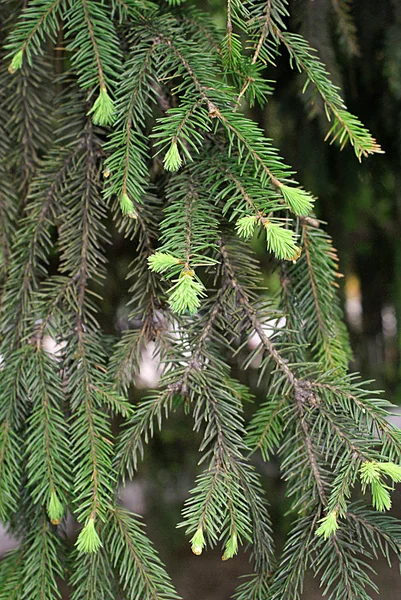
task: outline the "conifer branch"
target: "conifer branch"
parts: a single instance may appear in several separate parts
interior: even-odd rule
[[[313,83],[325,103],[327,117],[329,121],[334,117],[334,122],[327,134],[325,139],[331,139],[331,144],[338,139],[342,150],[348,141],[354,148],[358,161],[372,153],[383,153],[377,142],[363,126],[358,119],[348,112],[343,101],[334,85],[330,81],[324,67],[303,38],[297,34],[283,33],[273,25],[272,31],[286,48],[291,58],[300,70],[306,73],[308,80]]]
[[[17,600],[20,596],[23,583],[21,575],[22,568],[25,552],[25,548],[23,547],[7,552],[0,563],[0,600]]]
[[[111,514],[109,523],[107,527],[106,540],[111,552],[113,566],[118,572],[123,593],[127,600],[134,600],[139,597],[145,600],[179,600],[180,598],[171,583],[168,575],[149,541],[144,534],[143,529],[136,516],[116,505]]]
[[[86,24],[93,49],[98,74],[100,89],[106,89],[105,79],[101,61],[99,47],[94,32],[89,11],[88,2],[87,0],[81,0]]]
[[[220,250],[222,258],[222,265],[232,286],[238,295],[239,302],[245,312],[250,324],[251,324],[258,335],[263,345],[278,367],[284,374],[292,386],[295,386],[298,381],[295,375],[291,370],[286,361],[282,357],[265,333],[263,326],[259,319],[255,310],[250,302],[248,295],[240,284],[234,273],[224,241],[220,241]]]
[[[314,342],[313,349],[318,349],[317,358],[329,369],[346,368],[351,357],[347,332],[342,323],[342,313],[339,306],[337,295],[337,279],[342,276],[338,271],[338,261],[336,250],[332,247],[330,239],[321,230],[317,231],[309,226],[304,221],[302,225],[302,238],[307,275],[312,296],[309,300],[306,294],[300,291],[305,282],[303,261],[294,266],[289,276],[293,275],[296,282],[294,292],[298,297],[302,294],[304,298],[300,312],[305,315],[311,311],[312,299],[314,308],[313,312],[314,316],[308,329],[308,338]],[[312,324],[316,318],[316,325]],[[325,294],[322,292],[324,286]]]
[[[9,42],[7,46],[11,54],[24,56],[26,54],[29,64],[32,65],[32,54],[38,54],[42,51],[41,47],[44,39],[47,35],[53,40],[57,33],[59,26],[59,16],[60,10],[64,4],[63,0],[40,0],[29,7],[25,7],[20,16],[16,27],[9,38]],[[12,74],[17,70],[12,62],[9,69]]]
[[[252,64],[255,64],[260,54],[262,47],[264,43],[270,27],[271,11],[271,0],[267,0],[266,5],[266,10],[263,21],[263,25],[261,31],[260,37],[252,57]]]

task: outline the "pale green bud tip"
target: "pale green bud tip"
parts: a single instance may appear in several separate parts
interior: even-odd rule
[[[257,217],[250,215],[241,217],[236,224],[236,229],[239,236],[246,239],[250,238],[254,234],[257,218]]]
[[[10,64],[8,68],[9,74],[13,74],[22,67],[23,61],[23,50],[20,50],[14,55]]]
[[[234,532],[229,539],[226,544],[224,553],[221,560],[225,561],[232,558],[237,554],[238,550],[238,541],[237,536]]]
[[[160,252],[157,252],[148,258],[148,262],[150,270],[155,271],[153,272],[161,273],[176,265],[180,264],[181,260],[169,254]]]
[[[132,201],[126,192],[125,192],[120,195],[120,207],[122,212],[124,216],[127,216],[131,218],[137,218],[137,216],[134,205]]]
[[[99,95],[90,111],[89,110],[88,115],[92,114],[92,120],[94,124],[102,126],[110,125],[113,123],[114,109],[114,104],[105,87],[101,87]]]
[[[201,555],[204,547],[205,547],[205,540],[202,527],[199,527],[194,535],[191,540],[191,546],[192,552],[196,555]]]
[[[60,523],[62,517],[64,512],[64,508],[57,495],[54,489],[50,494],[50,496],[47,508],[47,512],[50,520],[52,524],[57,525]]]
[[[187,311],[191,314],[194,314],[200,306],[200,297],[205,294],[203,285],[200,281],[194,280],[194,271],[183,271],[175,285],[170,290],[169,304],[173,312],[181,315]]]
[[[291,211],[295,213],[296,215],[305,216],[311,211],[313,207],[314,199],[310,194],[301,188],[295,188],[284,185],[280,185],[280,190],[282,194],[284,199]]]
[[[75,544],[77,548],[80,552],[88,553],[92,553],[97,552],[102,545],[102,543],[96,531],[94,523],[94,518],[90,517],[81,531]]]
[[[177,171],[182,164],[182,160],[178,149],[177,142],[174,141],[167,152],[163,161],[164,166],[167,171]]]
[[[331,511],[328,515],[319,521],[321,523],[315,533],[316,536],[323,537],[324,539],[328,539],[335,534],[339,526],[337,518],[337,511]]]

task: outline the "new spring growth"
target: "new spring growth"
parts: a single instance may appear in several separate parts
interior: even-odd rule
[[[22,67],[23,61],[23,50],[20,50],[14,55],[10,64],[8,68],[9,74],[13,74]]]
[[[367,461],[360,467],[360,476],[363,493],[369,484],[372,495],[372,505],[379,511],[389,510],[391,507],[391,500],[390,491],[392,488],[382,481],[383,476],[388,476],[394,483],[401,482],[401,466],[392,462],[382,463],[375,461]]]
[[[164,272],[170,268],[179,264],[183,261],[169,254],[161,252],[156,252],[148,258],[149,267],[153,272],[160,273]]]
[[[96,531],[94,523],[94,517],[89,517],[85,525],[81,531],[75,544],[79,552],[92,553],[97,552],[102,545],[102,543]]]
[[[194,314],[200,306],[200,297],[205,295],[203,284],[199,281],[194,279],[195,272],[191,270],[184,270],[175,284],[169,291],[169,304],[173,312],[180,314],[184,314],[187,310],[190,314]]]
[[[173,141],[168,151],[167,152],[163,161],[164,167],[167,171],[177,171],[182,164],[182,160],[178,149],[177,142]]]
[[[300,255],[300,248],[296,243],[296,234],[290,229],[284,228],[281,224],[273,222],[267,219],[263,222],[266,232],[267,249],[275,255],[277,259],[288,260],[296,260]]]
[[[191,540],[191,546],[192,552],[196,555],[201,555],[204,547],[205,547],[205,540],[202,527],[199,527],[194,535]]]
[[[50,520],[53,525],[58,525],[61,521],[64,512],[64,508],[57,495],[55,490],[51,490],[49,501],[47,507],[47,512]]]
[[[319,521],[320,525],[314,534],[317,536],[322,537],[325,539],[329,539],[333,535],[334,535],[339,527],[338,520],[338,511],[334,510],[330,512],[325,517]]]
[[[123,192],[120,196],[119,200],[120,202],[120,207],[122,212],[124,216],[129,216],[127,217],[135,219],[138,217],[137,216],[134,205],[132,201],[126,192]]]
[[[236,226],[236,230],[238,235],[243,238],[248,239],[253,236],[255,229],[257,221],[257,216],[247,215],[242,217],[237,221]]]
[[[280,186],[280,190],[286,203],[292,212],[300,216],[305,216],[309,214],[313,207],[314,198],[307,192],[301,188],[295,188],[287,186],[283,184]]]
[[[225,546],[225,550],[223,555],[221,560],[225,561],[232,558],[237,554],[238,550],[238,541],[236,533],[234,532],[230,537],[227,542]]]
[[[102,86],[100,89],[99,95],[90,111],[86,114],[91,115],[92,113],[92,120],[95,125],[105,126],[113,124],[114,110],[114,103],[109,95],[107,90],[105,86]]]

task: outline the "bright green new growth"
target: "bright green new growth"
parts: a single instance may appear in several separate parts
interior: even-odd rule
[[[257,221],[257,217],[250,215],[242,217],[237,221],[236,226],[236,230],[239,236],[245,239],[248,239],[252,237],[254,233]]]
[[[149,257],[148,260],[149,266],[151,270],[157,273],[162,273],[168,270],[172,267],[176,266],[182,263],[181,260],[169,254],[160,252],[156,252],[156,253]]]
[[[279,259],[290,260],[295,260],[299,257],[300,251],[300,247],[296,245],[297,235],[290,229],[285,228],[285,226],[277,222],[273,222],[272,220],[266,219],[263,223],[266,233],[267,248],[271,252]]]
[[[323,537],[326,540],[330,538],[334,535],[339,528],[337,513],[336,511],[331,511],[327,516],[320,520],[320,525],[314,534],[319,537]]]
[[[222,560],[224,561],[228,560],[234,557],[238,552],[238,541],[236,533],[233,533],[228,540],[225,546],[224,555],[223,553]]]
[[[13,74],[22,67],[23,61],[23,50],[19,50],[13,57],[8,69],[11,74]]]
[[[137,218],[137,217],[134,205],[132,201],[126,192],[125,192],[120,195],[120,206],[122,214],[131,218]]]
[[[281,185],[280,190],[284,199],[288,205],[291,211],[293,211],[296,215],[301,216],[305,216],[309,214],[313,208],[313,204],[314,200],[309,193],[301,188],[296,188],[284,185]]]
[[[239,219],[236,224],[236,229],[237,233],[241,238],[248,239],[253,236],[258,220],[262,223],[265,230],[267,249],[274,254],[276,258],[287,260],[297,260],[302,249],[296,244],[297,236],[291,229],[287,229],[284,224],[266,218],[247,215]],[[294,207],[297,206],[297,211],[302,210],[300,202],[294,202]],[[291,207],[296,213],[295,208]]]
[[[60,523],[64,513],[64,508],[57,495],[56,491],[52,490],[50,493],[50,497],[47,508],[47,512],[50,520],[53,524],[58,524]]]
[[[97,552],[102,545],[102,543],[96,530],[95,525],[94,518],[90,517],[82,529],[75,544],[79,552],[86,553],[93,553]]]
[[[392,503],[390,494],[388,486],[384,484],[380,481],[372,481],[371,483],[372,503],[373,507],[377,510],[382,512],[390,510]]]
[[[177,280],[174,280],[175,284],[169,291],[169,299],[168,301],[172,311],[178,314],[184,314],[187,310],[190,314],[194,314],[199,309],[201,302],[201,297],[205,295],[205,288],[201,281],[196,279],[193,271],[183,271]]]
[[[182,164],[182,159],[179,152],[177,142],[173,141],[168,151],[167,152],[163,161],[164,166],[167,171],[178,171]]]
[[[115,110],[113,101],[109,95],[106,87],[101,87],[97,98],[94,103],[92,108],[88,113],[88,115],[92,115],[93,122],[97,125],[103,126],[112,125],[114,118]]]
[[[191,539],[191,547],[192,551],[195,555],[199,555],[203,553],[202,552],[204,548],[206,543],[205,540],[202,527],[199,527],[192,538]]]
[[[378,467],[381,473],[388,476],[392,479],[392,481],[396,483],[401,482],[401,465],[396,464],[392,462],[388,462],[390,463],[379,463]]]
[[[401,466],[392,462],[384,463],[373,461],[367,461],[360,467],[360,477],[363,491],[365,492],[368,485],[370,485],[372,496],[372,505],[379,511],[386,511],[390,509],[392,504],[390,493],[391,488],[383,482],[382,477],[387,476],[395,483],[401,481]]]

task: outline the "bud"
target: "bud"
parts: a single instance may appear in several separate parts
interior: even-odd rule
[[[201,555],[204,547],[205,545],[205,540],[202,527],[199,527],[194,535],[191,540],[191,546],[192,552],[196,555]]]
[[[288,260],[290,260],[295,264],[296,262],[300,257],[302,253],[302,247],[300,246],[295,248],[297,249],[296,250],[293,255],[288,258]]]
[[[22,67],[23,61],[23,50],[20,50],[14,55],[10,64],[8,68],[9,74],[13,74]]]
[[[86,114],[91,115],[92,113],[92,120],[94,124],[102,126],[110,125],[113,123],[114,109],[114,104],[112,99],[111,99],[105,86],[102,86],[100,89],[99,95],[90,111]]]
[[[238,542],[236,533],[233,533],[229,539],[226,544],[224,553],[221,560],[225,561],[229,559],[233,558],[233,556],[237,554],[238,550]]]
[[[321,535],[325,539],[329,539],[333,535],[334,535],[339,527],[337,516],[338,512],[335,510],[327,514],[328,515],[319,521],[321,524],[316,531],[315,535],[320,537]]]
[[[123,192],[120,196],[120,207],[123,214],[125,216],[135,219],[137,218],[137,216],[134,205],[132,201],[126,192]]]
[[[94,517],[90,516],[85,525],[81,531],[75,544],[79,552],[92,553],[97,552],[102,545],[102,543],[96,531],[94,523]]]
[[[167,171],[177,171],[180,167],[182,163],[182,160],[178,149],[177,142],[173,141],[163,161],[164,166]]]
[[[58,525],[60,522],[64,512],[64,508],[57,495],[55,490],[50,492],[50,496],[47,508],[47,512],[50,520],[53,525]]]

